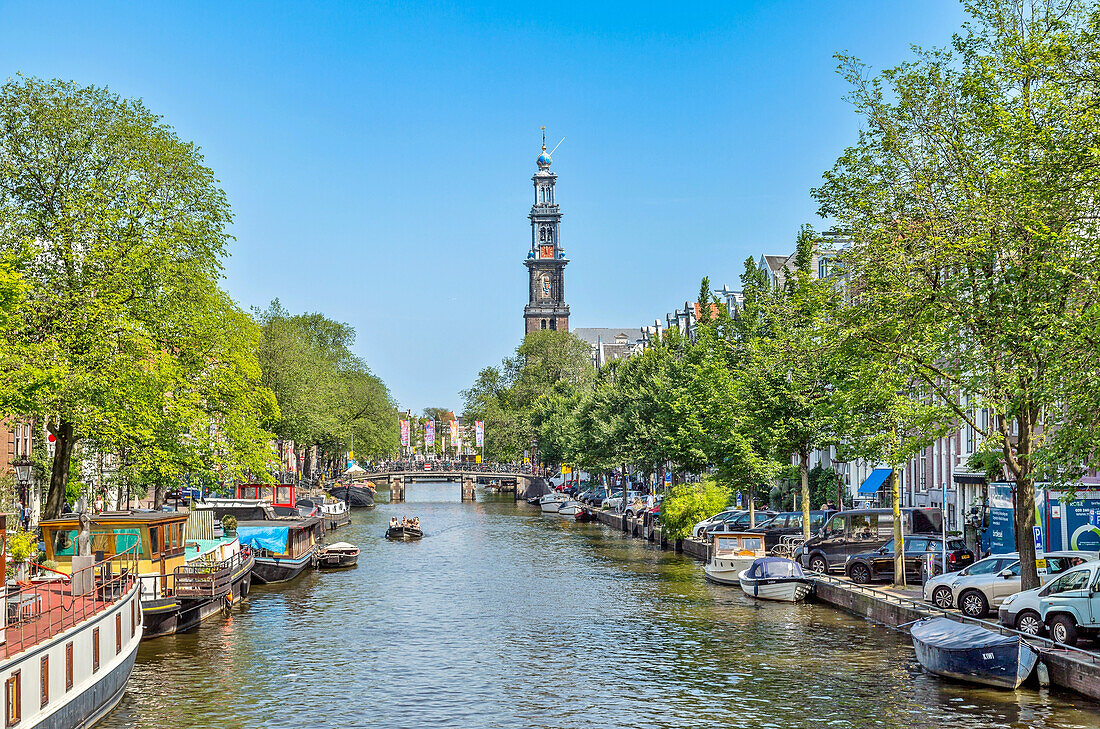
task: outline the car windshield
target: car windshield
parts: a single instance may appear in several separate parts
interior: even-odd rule
[[[1066,573],[1052,582],[1045,594],[1052,594],[1083,589],[1088,583],[1092,571],[1088,569],[1083,569]]]

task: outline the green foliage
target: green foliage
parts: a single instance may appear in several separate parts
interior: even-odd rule
[[[221,520],[224,532],[232,533],[236,531],[238,524],[237,519],[231,515],[226,515]]]
[[[676,485],[665,498],[662,504],[660,519],[664,534],[671,539],[681,539],[690,536],[693,525],[723,510],[729,503],[731,493],[724,487],[719,485],[712,479],[705,479],[697,483]]]
[[[24,562],[37,554],[37,537],[34,532],[17,530],[7,532],[6,554],[11,561],[17,564]]]

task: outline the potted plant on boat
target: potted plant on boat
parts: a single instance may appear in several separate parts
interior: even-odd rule
[[[28,580],[28,562],[32,556],[37,556],[37,538],[33,532],[21,531],[8,532],[6,549],[8,557],[14,567],[14,576],[17,581],[22,582]]]
[[[227,536],[235,536],[238,523],[236,518],[230,514],[221,519],[224,533]]]

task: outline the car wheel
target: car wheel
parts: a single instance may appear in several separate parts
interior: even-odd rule
[[[952,590],[949,587],[941,586],[934,589],[932,596],[932,600],[935,605],[943,609],[951,609],[954,605]]]
[[[1015,629],[1026,634],[1038,636],[1043,632],[1043,624],[1038,613],[1030,610],[1025,610],[1018,615],[1015,624]]]
[[[808,566],[810,570],[816,572],[825,574],[828,570],[828,561],[821,555],[815,555],[810,558]]]
[[[1055,642],[1070,646],[1076,645],[1078,632],[1076,624],[1073,618],[1064,614],[1058,614],[1050,619],[1049,626],[1051,637]]]
[[[980,591],[970,590],[960,595],[958,602],[960,610],[967,616],[973,618],[981,618],[985,617],[988,611],[988,603],[986,597]]]
[[[870,571],[867,566],[859,563],[852,565],[849,569],[849,576],[852,582],[858,584],[867,584],[870,580]]]

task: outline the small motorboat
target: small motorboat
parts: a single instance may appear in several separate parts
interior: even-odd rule
[[[798,563],[788,559],[777,557],[762,557],[754,560],[749,568],[739,573],[739,582],[744,593],[750,596],[763,599],[791,602],[801,601],[811,592],[813,585],[812,581],[806,577]]]
[[[577,522],[587,522],[591,521],[595,519],[593,513],[583,508],[577,512],[574,517]]]
[[[557,513],[562,504],[565,503],[568,497],[563,494],[555,492],[552,492],[541,497],[539,502],[541,509],[544,513]]]
[[[580,502],[570,499],[560,503],[557,513],[560,515],[568,517],[575,517],[579,512],[584,511],[584,507]]]
[[[740,574],[751,567],[755,560],[767,556],[763,541],[763,535],[759,533],[714,533],[712,537],[709,559],[704,568],[704,575],[707,580],[718,584],[734,586],[740,584]]]
[[[1038,652],[1018,635],[1004,635],[974,624],[964,623],[944,617],[925,618],[911,626],[910,630],[917,659],[925,670],[938,675],[969,682],[1013,690],[1019,687],[1030,675],[1038,660]]]
[[[386,538],[395,541],[409,541],[422,539],[423,535],[421,528],[410,523],[410,524],[390,526],[386,533]]]
[[[356,565],[360,550],[357,546],[344,542],[339,542],[334,544],[325,546],[319,550],[317,566],[322,569],[331,569],[351,567]]]

